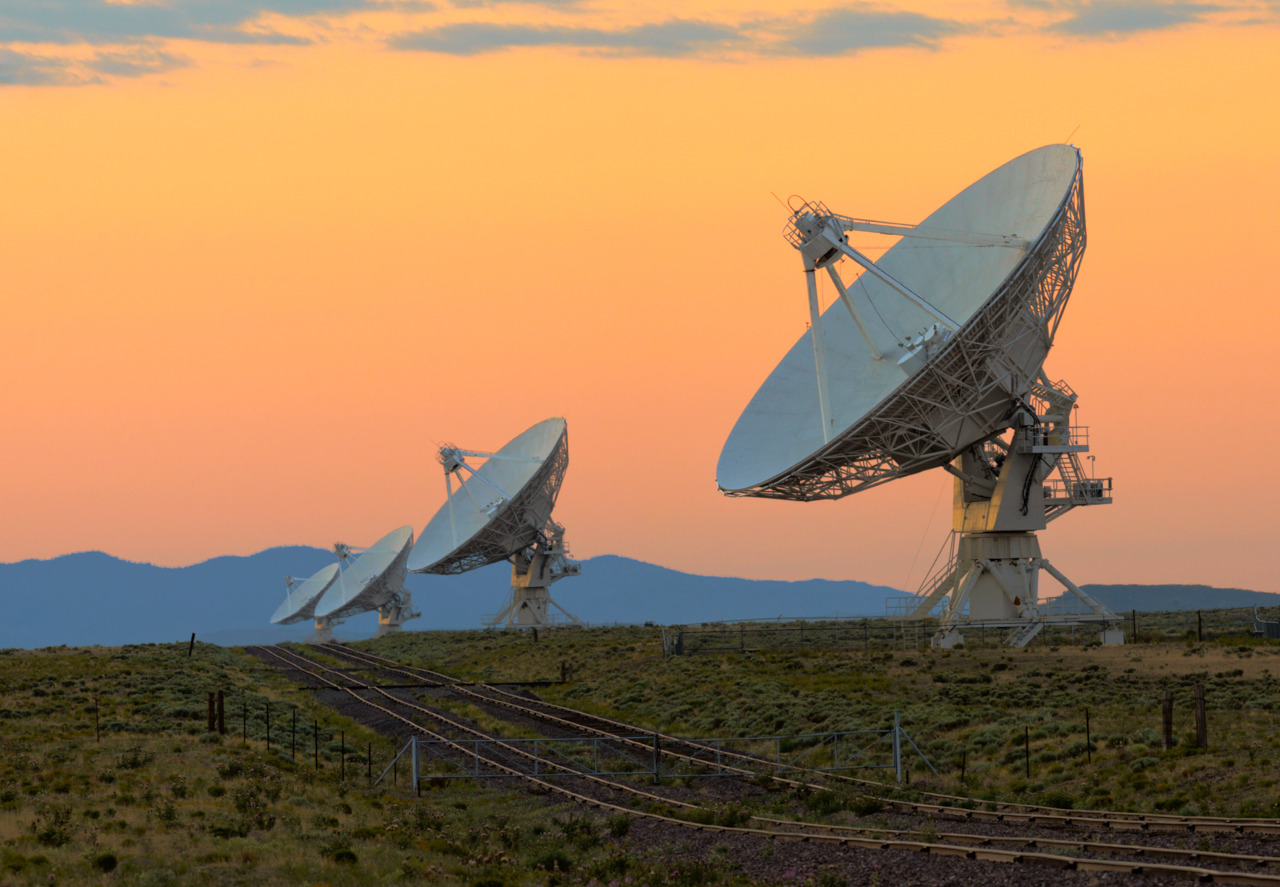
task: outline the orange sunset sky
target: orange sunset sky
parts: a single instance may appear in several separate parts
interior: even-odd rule
[[[1077,389],[1100,475],[1115,477],[1115,504],[1071,513],[1041,535],[1044,554],[1078,583],[1193,582],[1280,592],[1276,379],[1279,364],[1280,6],[1275,1],[977,0],[970,2],[772,4],[757,0],[648,5],[617,0],[166,0],[36,0],[0,5],[0,271],[5,305],[0,366],[6,386],[0,562],[91,550],[171,566],[286,544],[368,544],[403,523],[420,530],[445,497],[435,451],[441,442],[491,450],[540,419],[561,414],[570,422],[571,464],[557,511],[577,558],[617,553],[693,572],[768,578],[858,579],[914,589],[950,529],[951,478],[938,470],[831,503],[729,500],[715,489],[717,454],[743,405],[807,325],[801,260],[780,236],[787,214],[771,195],[802,194],[850,215],[916,222],[970,182],[1028,149],[1069,140],[1083,150],[1090,247],[1046,371]]]

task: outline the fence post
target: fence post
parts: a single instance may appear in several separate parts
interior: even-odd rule
[[[1030,767],[1029,744],[1029,725],[1024,726],[1024,747],[1025,769],[1025,774],[1026,778],[1030,779]]]
[[[319,771],[318,739],[318,723],[313,720],[313,738],[314,760],[314,765],[316,770]]]
[[[418,739],[415,734],[411,739],[411,746],[412,785],[416,794],[420,797],[419,766],[419,752]]]
[[[1202,611],[1197,610],[1197,641],[1202,643],[1203,639]]]
[[[653,735],[653,771],[654,775],[653,779],[655,785],[660,784],[659,780],[660,766],[660,748],[659,735],[656,731]]]
[[[1132,609],[1131,612],[1132,636],[1135,643],[1138,641],[1138,633],[1136,615],[1136,609]]]
[[[296,716],[297,712],[296,707],[292,710],[291,729],[291,741],[290,745],[291,749],[291,760],[296,760]]]
[[[212,733],[216,731],[215,695],[213,691],[209,691],[207,695],[208,710],[207,717],[207,732]]]
[[[1197,744],[1197,748],[1207,749],[1207,723],[1204,688],[1203,684],[1196,684],[1195,689],[1195,701]]]
[[[1091,766],[1091,730],[1089,709],[1086,706],[1085,710],[1086,730],[1086,745],[1087,761]]]
[[[1163,696],[1162,713],[1163,728],[1162,739],[1162,748],[1167,751],[1173,747],[1173,694],[1171,689],[1166,689]]]
[[[893,756],[896,778],[897,782],[901,784],[903,779],[901,757],[901,737],[899,712],[895,710],[894,717],[894,723],[892,740]]]

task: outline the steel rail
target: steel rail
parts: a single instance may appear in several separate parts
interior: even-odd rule
[[[957,840],[981,844],[976,847],[897,838],[885,841],[882,830],[858,830],[854,828],[758,819],[784,828],[752,828],[698,823],[650,812],[637,810],[581,794],[495,762],[486,761],[487,766],[526,780],[544,789],[588,806],[701,831],[738,834],[800,842],[823,843],[872,849],[922,852],[934,855],[1010,863],[1037,864],[1077,871],[1113,872],[1190,878],[1201,882],[1251,886],[1280,885],[1280,876],[1216,870],[1198,867],[1104,859],[1089,859],[1037,852],[1019,852],[984,846],[997,841],[984,836],[956,835]],[[303,672],[408,725],[415,730],[434,736],[438,735],[341,685],[313,672]],[[627,786],[587,777],[615,789],[675,806],[704,810],[697,806],[658,797]],[[448,723],[448,719],[385,693],[393,702],[419,710]],[[266,647],[256,647],[300,672],[296,664]],[[287,650],[282,651],[296,659],[336,673],[341,673]],[[1134,848],[1140,852],[1155,855],[1162,851],[1158,848]],[[1021,839],[1026,847],[1047,841],[1034,839]],[[820,829],[822,834],[808,834],[794,829]],[[462,750],[452,739],[438,738]],[[1071,842],[1059,844],[1078,848],[1082,845]],[[469,732],[479,732],[465,727],[459,727]]]
[[[1121,832],[1150,831],[1188,832],[1199,834],[1223,833],[1280,836],[1280,820],[1199,816],[1193,817],[1164,814],[1117,811],[1098,811],[1078,812],[1059,808],[1010,802],[985,802],[977,799],[922,791],[921,797],[936,799],[939,803],[924,803],[869,795],[897,812],[1009,824],[1027,823],[1047,826],[1095,828]],[[630,732],[655,733],[665,743],[708,749],[692,741],[641,728],[605,717],[539,701],[539,705],[610,724]],[[884,790],[884,783],[838,774],[826,774],[828,779]],[[344,647],[342,652],[356,659],[364,657],[371,661],[398,662],[375,654]],[[721,756],[758,765],[760,760],[733,751],[723,751]],[[431,670],[409,668],[453,682],[450,689],[457,688],[457,679]],[[484,683],[476,685],[485,690],[526,701],[516,695]],[[755,776],[759,771],[725,767],[738,775]],[[984,810],[962,805],[994,803],[995,810]],[[544,718],[550,717],[533,709],[526,709],[525,713]],[[778,780],[796,785],[806,784],[775,776]],[[705,761],[682,756],[686,760],[705,765]],[[599,732],[583,724],[574,724],[578,728]],[[398,668],[392,669],[408,675],[413,672]],[[507,705],[497,699],[490,704]]]

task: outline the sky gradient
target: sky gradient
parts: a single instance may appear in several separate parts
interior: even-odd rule
[[[773,197],[801,194],[849,215],[915,222],[985,172],[1039,145],[1070,140],[1083,151],[1089,248],[1046,371],[1077,389],[1099,475],[1115,477],[1115,505],[1074,511],[1041,534],[1043,553],[1078,583],[1205,583],[1279,592],[1277,413],[1265,393],[1277,372],[1280,206],[1280,4],[1263,2],[998,2],[778,5],[744,2],[674,4],[667,10],[626,2],[263,0],[136,2],[17,0],[0,9],[0,141],[7,211],[0,215],[0,265],[6,306],[0,369],[8,383],[0,562],[97,549],[126,558],[175,566],[285,544],[369,544],[402,523],[420,530],[445,497],[435,451],[442,442],[491,450],[548,415],[568,418],[571,460],[557,515],[577,556],[617,553],[688,571],[776,579],[839,578],[915,588],[950,529],[951,478],[935,471],[831,503],[726,500],[715,488],[715,460],[737,414],[808,321],[801,261],[780,236],[786,213]]]

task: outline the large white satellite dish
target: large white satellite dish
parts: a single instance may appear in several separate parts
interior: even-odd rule
[[[1115,616],[1082,592],[1041,557],[1034,531],[1076,505],[1110,503],[1110,481],[1086,477],[1078,455],[1088,449],[1086,436],[1069,424],[1076,396],[1064,383],[1049,382],[1042,369],[1083,257],[1085,234],[1081,155],[1072,145],[1049,145],[1016,158],[969,186],[918,225],[876,222],[833,213],[820,203],[795,202],[784,236],[802,256],[808,294],[811,328],[784,357],[748,404],[722,448],[716,481],[726,495],[801,500],[837,498],[913,473],[943,466],[957,477],[955,532],[962,534],[956,555],[943,573],[931,578],[912,614],[920,617],[946,601],[937,646],[960,642],[959,624],[978,622],[1011,628],[1009,643],[1023,645],[1048,622],[1090,621],[1104,624],[1103,641],[1118,642]],[[1050,613],[1039,601],[1036,578],[1042,568],[1058,579],[1089,611],[1084,615]],[[874,263],[849,243],[848,231],[900,236],[899,241]],[[819,304],[816,271],[825,270],[835,289],[835,301],[823,313]],[[846,283],[836,265],[846,257],[862,269],[856,280]]]
[[[506,559],[513,563],[512,593],[503,611],[486,621],[490,625],[537,628],[565,622],[580,624],[578,619],[550,598],[549,586],[565,576],[579,574],[579,565],[569,559],[563,529],[550,518],[568,465],[567,422],[558,416],[536,424],[495,452],[466,450],[444,445],[437,454],[445,475],[447,499],[424,529],[408,558],[408,570],[417,573],[457,574]],[[467,462],[468,458],[485,459],[477,470]]]
[[[325,566],[303,582],[299,582],[292,577],[285,577],[286,597],[271,618],[271,624],[289,625],[315,618],[315,610],[317,602],[338,576],[340,567],[336,563]],[[316,623],[317,632],[321,631],[323,626],[320,619]]]
[[[379,614],[379,637],[401,630],[403,622],[420,615],[411,609],[411,595],[405,587],[406,566],[413,539],[413,527],[405,526],[393,531],[359,554],[350,546],[339,544],[334,547],[343,568],[314,606],[318,630],[320,620],[326,620],[329,627],[347,617],[358,613],[376,610]]]

